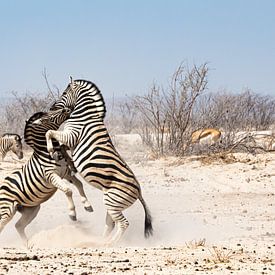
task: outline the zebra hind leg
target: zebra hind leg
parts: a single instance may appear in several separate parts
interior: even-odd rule
[[[106,216],[106,224],[104,229],[103,236],[105,238],[109,237],[110,234],[114,228],[115,227],[115,223],[111,217],[108,213],[107,211]]]
[[[113,236],[108,238],[106,244],[108,246],[114,245],[115,244],[119,241],[126,230],[128,228],[129,224],[128,220],[125,217],[121,211],[117,210],[107,210],[110,216],[115,223],[115,224],[117,227],[117,228]]]
[[[37,215],[40,209],[40,205],[33,207],[20,207],[18,210],[21,214],[22,215],[15,225],[15,227],[25,245],[28,246],[28,241],[27,237],[25,233],[25,229],[27,225],[31,223],[31,222]]]
[[[119,198],[117,193],[110,190],[104,194],[104,203],[107,209],[107,214],[106,219],[108,215],[109,216],[108,218],[109,226],[107,222],[106,224],[107,226],[107,230],[112,228],[114,227],[113,223],[111,226],[111,221],[115,224],[117,228],[113,236],[109,237],[106,242],[106,245],[109,246],[114,244],[118,242],[129,225],[128,221],[123,214],[122,211],[132,204],[128,201],[124,200],[120,197],[120,201],[118,198]]]
[[[64,178],[70,182],[77,188],[80,195],[82,204],[84,205],[84,209],[89,212],[93,212],[93,208],[86,195],[84,190],[82,182],[77,178],[75,177],[77,176],[66,175]]]

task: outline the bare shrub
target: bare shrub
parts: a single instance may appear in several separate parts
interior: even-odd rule
[[[186,146],[186,139],[191,136],[192,123],[192,112],[196,101],[199,95],[205,91],[207,86],[207,80],[208,68],[206,63],[199,66],[195,65],[190,69],[182,64],[175,72],[167,89],[161,87],[154,84],[145,96],[136,96],[133,100],[134,107],[136,108],[140,119],[140,132],[144,143],[149,146],[156,155],[161,156],[168,153],[178,155],[183,153]]]
[[[254,93],[250,90],[246,90],[241,93],[236,94],[225,92],[220,92],[216,94],[207,94],[200,97],[196,104],[193,118],[194,122],[200,129],[209,128],[215,128],[220,129],[223,133],[221,142],[213,145],[209,148],[200,148],[200,153],[207,152],[217,152],[230,151],[228,152],[245,151],[255,153],[260,150],[265,151],[268,149],[258,144],[256,136],[258,130],[269,130],[275,122],[275,99],[270,96],[264,96]]]
[[[4,105],[1,118],[1,133],[8,132],[14,132],[22,135],[24,130],[25,125],[25,121],[34,113],[40,111],[47,111],[51,104],[57,99],[59,95],[59,91],[55,86],[55,90],[52,89],[49,84],[46,72],[45,69],[42,74],[45,80],[48,90],[46,94],[36,94],[32,93],[20,94],[16,92],[11,92],[12,99],[8,103]]]
[[[135,109],[133,107],[131,102],[131,98],[127,97],[128,96],[121,98],[117,99],[113,96],[111,100],[106,100],[107,109],[107,113],[105,121],[109,130],[111,134],[111,135],[118,134],[130,134],[137,126],[137,113]]]
[[[136,111],[134,119],[138,120],[139,131],[143,141],[151,150],[154,156],[158,157],[169,154],[176,155],[226,153],[239,152],[246,151],[254,154],[258,152],[268,150],[257,142],[258,138],[251,132],[270,129],[275,126],[275,99],[270,96],[265,96],[257,94],[248,89],[240,93],[230,93],[225,91],[221,91],[217,93],[206,93],[207,86],[208,68],[206,63],[199,66],[194,65],[191,69],[181,64],[172,77],[168,88],[164,88],[156,84],[153,85],[145,95],[133,97],[131,111],[134,107]],[[214,128],[221,131],[222,135],[219,141],[204,145],[191,144],[191,134],[198,129]],[[274,134],[266,138],[266,143],[271,144],[274,139]]]
[[[229,93],[224,91],[214,94],[213,93],[202,96],[198,101],[196,107],[196,117],[194,117],[200,127],[216,127],[228,131],[263,130],[270,128],[275,121],[275,99],[270,96],[264,96],[254,93],[250,90],[246,90],[238,94]]]

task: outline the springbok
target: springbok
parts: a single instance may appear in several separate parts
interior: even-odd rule
[[[215,143],[220,139],[221,135],[221,131],[217,129],[213,128],[207,128],[205,129],[200,129],[193,132],[191,136],[191,143],[193,144],[197,143],[203,145],[201,144],[206,144],[211,145]]]

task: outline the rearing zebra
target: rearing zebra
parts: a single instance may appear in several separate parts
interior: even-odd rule
[[[7,153],[7,152],[11,150],[14,154],[16,154],[19,159],[22,159],[23,157],[22,143],[21,138],[19,135],[11,133],[4,133],[0,138],[0,148],[1,160],[3,161]]]
[[[70,118],[65,122],[64,131],[59,131],[49,130],[46,135],[48,151],[53,154],[54,150],[51,139],[55,139],[72,149],[72,158],[75,166],[81,177],[91,185],[103,191],[103,200],[107,210],[106,219],[106,226],[103,234],[105,238],[110,234],[116,224],[117,230],[113,237],[108,238],[107,244],[111,244],[117,242],[125,231],[129,224],[122,211],[129,207],[138,199],[143,205],[145,213],[145,237],[152,235],[153,231],[150,214],[141,193],[141,189],[139,184],[133,173],[118,153],[114,147],[103,121],[106,112],[104,100],[101,93],[95,84],[89,81],[81,80],[75,80],[70,83],[58,101],[52,106],[51,110],[57,110],[64,107],[73,108]]]
[[[69,203],[69,215],[75,217],[75,209],[72,197],[72,192],[61,178],[65,178],[73,182],[78,189],[82,199],[85,197],[84,203],[86,210],[92,210],[90,205],[84,193],[82,185],[78,180],[70,176],[70,172],[65,164],[61,161],[57,161],[50,157],[46,147],[45,133],[50,129],[58,129],[59,125],[69,116],[70,110],[66,108],[51,112],[49,116],[41,112],[34,114],[26,123],[24,137],[27,144],[32,147],[34,151],[31,157],[25,165],[21,169],[14,172],[5,178],[3,183],[0,184],[0,233],[6,224],[10,221],[17,211],[21,212],[22,216],[15,226],[22,239],[26,242],[27,238],[25,232],[25,228],[36,216],[40,208],[40,204],[47,200],[59,189],[66,193]]]

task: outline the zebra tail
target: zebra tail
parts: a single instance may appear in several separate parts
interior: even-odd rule
[[[148,208],[141,194],[140,193],[139,199],[143,206],[145,213],[145,223],[144,234],[145,238],[147,238],[153,235],[152,218],[152,217]]]

